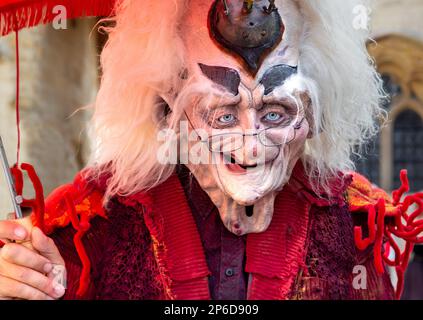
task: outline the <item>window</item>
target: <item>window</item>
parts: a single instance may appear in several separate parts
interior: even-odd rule
[[[380,148],[380,134],[371,141],[361,150],[358,150],[362,157],[354,156],[354,161],[356,165],[356,170],[360,173],[367,177],[370,181],[378,185],[381,185],[380,168],[380,162],[384,160],[381,159]],[[384,89],[388,96],[388,99],[384,101],[383,108],[389,112],[391,105],[392,100],[396,97],[401,94],[401,88],[393,79],[389,74],[383,74],[382,77],[384,84]]]
[[[404,36],[391,34],[378,38],[376,42],[368,42],[368,52],[373,58],[382,77],[385,90],[391,99],[382,106],[389,112],[389,122],[381,128],[380,135],[365,148],[364,158],[356,161],[358,171],[364,174],[374,183],[389,192],[396,189],[400,186],[400,173],[401,169],[407,169],[410,181],[411,192],[423,191],[423,63],[423,43]]]
[[[380,140],[379,135],[376,138],[366,145],[363,149],[359,151],[362,157],[355,156],[354,161],[356,165],[356,171],[362,174],[366,177],[372,182],[376,184],[380,184]]]
[[[414,111],[409,109],[402,112],[397,116],[394,123],[393,142],[393,153],[394,170],[393,174],[394,188],[398,188],[400,186],[399,171],[407,168],[410,182],[411,191],[419,191],[423,190],[423,119]]]

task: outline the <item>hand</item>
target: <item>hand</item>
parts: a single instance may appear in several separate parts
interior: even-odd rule
[[[26,218],[21,220],[5,221],[0,221],[0,237],[6,244],[0,250],[0,299],[48,300],[60,299],[65,294],[65,289],[62,284],[57,281],[58,276],[57,271],[60,270],[62,276],[66,277],[65,264],[61,255],[53,240],[45,235],[39,228],[33,227],[30,219]]]

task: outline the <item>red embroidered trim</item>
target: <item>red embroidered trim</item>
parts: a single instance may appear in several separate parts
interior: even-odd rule
[[[46,200],[44,215],[43,227],[45,233],[49,234],[58,228],[62,228],[71,224],[77,232],[74,237],[74,242],[77,253],[81,261],[82,269],[79,286],[77,294],[79,297],[83,297],[87,291],[90,283],[90,274],[91,264],[83,244],[82,239],[90,227],[89,220],[97,216],[106,218],[105,212],[103,208],[103,195],[101,191],[90,187],[83,177],[84,172],[77,175],[73,183],[61,187],[55,190]],[[34,225],[39,225],[39,214],[35,209],[31,215]]]
[[[89,229],[90,228],[89,217],[87,212],[81,212],[79,220],[78,217],[74,202],[69,192],[64,194],[64,196],[73,228],[78,231],[77,232],[74,237],[74,241],[75,247],[82,264],[82,271],[81,273],[79,287],[77,292],[77,296],[83,297],[87,291],[90,283],[90,277],[91,263],[82,242],[82,238]]]
[[[161,275],[162,280],[166,293],[168,299],[199,300],[210,300],[210,295],[208,285],[208,277],[210,273],[208,269],[204,252],[199,233],[181,185],[177,176],[173,175],[167,181],[151,192],[151,207],[144,207],[145,211],[145,221],[153,240],[154,247],[154,251]]]
[[[266,232],[259,234],[252,234],[247,236],[247,257],[246,272],[252,273],[252,281],[250,285],[248,299],[253,300],[286,300],[300,267],[304,266],[306,253],[305,244],[307,239],[309,220],[310,203],[301,199],[292,191],[285,190],[280,193],[275,202],[274,215],[270,227]]]

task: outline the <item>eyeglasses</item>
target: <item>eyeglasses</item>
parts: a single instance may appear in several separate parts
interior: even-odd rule
[[[285,127],[275,127],[267,128],[255,133],[243,133],[239,132],[218,134],[212,135],[206,138],[202,138],[192,123],[186,112],[184,112],[189,123],[198,136],[200,142],[205,143],[210,151],[216,153],[228,153],[236,151],[244,147],[245,143],[247,137],[256,137],[261,144],[267,147],[278,147],[282,145],[287,145],[296,139],[296,133],[301,127],[305,119],[304,117],[299,121],[297,121]]]

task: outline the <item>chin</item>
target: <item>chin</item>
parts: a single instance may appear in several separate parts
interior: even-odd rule
[[[282,187],[279,183],[275,183],[275,178],[274,173],[280,171],[275,169],[274,161],[253,167],[246,167],[236,164],[222,164],[217,167],[217,174],[220,179],[218,179],[221,190],[234,200],[238,204],[242,206],[251,206],[255,204],[267,195],[276,191]]]

